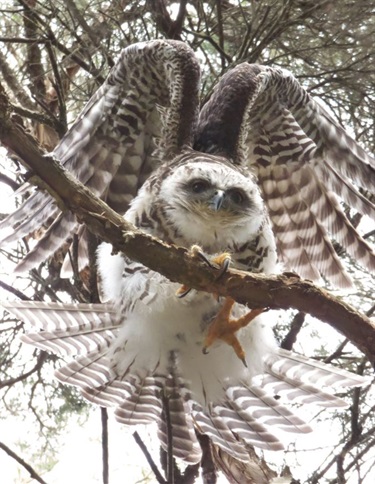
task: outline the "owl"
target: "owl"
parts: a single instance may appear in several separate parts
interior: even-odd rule
[[[339,241],[353,257],[371,270],[375,267],[374,253],[347,220],[334,193],[360,212],[373,216],[375,207],[352,183],[371,189],[375,181],[374,160],[335,122],[325,108],[311,98],[290,73],[280,69],[242,63],[224,75],[200,112],[198,103],[199,67],[193,52],[182,42],[161,40],[133,45],[122,51],[120,59],[53,153],[77,178],[124,215],[126,220],[165,242],[191,248],[192,253],[206,260],[253,272],[273,274],[282,266],[314,280],[322,277],[343,288],[351,282],[333,248],[329,235]],[[73,358],[56,372],[58,380],[79,387],[84,397],[100,406],[114,406],[116,419],[126,425],[157,423],[160,444],[175,456],[192,465],[202,458],[199,435],[207,435],[213,445],[238,461],[248,462],[251,447],[280,451],[283,447],[282,432],[305,433],[312,429],[288,407],[289,400],[336,408],[346,404],[328,389],[364,385],[365,378],[279,348],[272,332],[272,314],[253,312],[232,300],[184,288],[121,254],[113,254],[110,244],[102,244],[98,251],[98,265],[104,304],[67,304],[32,302],[9,302],[2,305],[33,328],[21,339],[42,349]],[[43,237],[21,263],[20,269],[28,269],[49,256],[76,232],[80,240],[80,262],[86,264],[85,231],[70,212],[61,212],[50,196],[38,191],[1,224],[11,232],[4,241],[9,242],[29,233],[48,219],[53,220]],[[221,328],[229,329],[226,339],[221,337]]]

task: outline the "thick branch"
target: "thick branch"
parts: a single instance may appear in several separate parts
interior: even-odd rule
[[[89,229],[106,241],[112,243],[114,250],[123,252],[129,257],[160,273],[172,281],[181,283],[198,290],[216,293],[221,296],[229,296],[239,302],[253,308],[267,307],[273,309],[283,309],[294,308],[304,313],[308,313],[332,326],[350,340],[369,357],[370,361],[375,362],[375,326],[369,318],[357,312],[354,308],[311,283],[292,276],[281,275],[272,277],[235,270],[230,270],[217,280],[218,271],[193,257],[187,249],[169,245],[146,234],[127,222],[80,183],[55,160],[49,156],[42,157],[36,142],[6,116],[8,110],[6,97],[0,93],[0,113],[4,113],[0,122],[0,141],[18,155],[38,176],[33,181],[41,187],[48,190],[58,201],[60,208],[67,209],[75,213],[79,221],[86,224]]]

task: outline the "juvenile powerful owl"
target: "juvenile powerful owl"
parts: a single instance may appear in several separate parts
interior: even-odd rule
[[[330,235],[370,271],[375,268],[375,254],[348,221],[339,204],[335,192],[352,208],[375,218],[375,207],[352,183],[369,190],[375,186],[374,161],[297,82],[290,73],[277,68],[242,63],[223,76],[206,105],[198,112],[199,66],[192,50],[181,42],[161,40],[133,45],[122,51],[121,58],[53,153],[76,177],[137,226],[167,242],[187,247],[222,264],[229,256],[233,267],[254,272],[276,273],[278,260],[282,267],[314,280],[322,276],[339,287],[351,284],[330,241]],[[175,283],[120,254],[112,255],[110,246],[106,243],[99,248],[98,261],[104,303],[95,305],[12,302],[3,305],[38,330],[24,335],[23,340],[49,351],[75,356],[73,360],[56,372],[59,380],[78,386],[86,398],[102,406],[115,406],[116,419],[128,425],[157,422],[162,446],[171,448],[175,456],[193,464],[202,458],[197,435],[206,433],[213,443],[241,462],[249,460],[249,446],[277,450],[284,447],[276,429],[300,434],[311,429],[285,405],[291,400],[328,406],[344,406],[344,402],[321,387],[363,385],[364,378],[277,348],[267,314],[249,313],[245,307],[209,294],[183,290]],[[54,217],[44,236],[19,267],[26,270],[49,256],[77,231],[80,236],[80,263],[86,264],[85,231],[70,212],[62,213],[48,194],[37,192],[0,225],[12,229],[5,242],[14,241]],[[219,325],[233,324],[239,331],[231,336],[231,345],[218,338]]]

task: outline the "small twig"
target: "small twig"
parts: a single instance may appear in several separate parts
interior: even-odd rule
[[[363,238],[366,239],[371,237],[375,235],[375,230],[373,230],[363,235]]]
[[[21,300],[25,301],[29,301],[31,299],[25,295],[25,294],[18,290],[14,287],[9,285],[6,283],[2,281],[0,281],[0,287],[5,290],[14,295]]]
[[[199,477],[200,463],[195,464],[187,466],[183,474],[179,479],[177,482],[182,484],[193,484],[197,482],[197,478]],[[212,480],[210,484],[214,484],[216,483]]]
[[[52,47],[51,43],[46,43],[46,49],[48,53],[54,76],[54,81],[53,86],[56,92],[58,100],[59,110],[59,120],[61,124],[64,128],[64,133],[67,128],[67,115],[66,108],[64,87],[63,83],[57,63],[54,51]]]
[[[289,331],[283,340],[281,344],[281,347],[288,350],[291,350],[295,342],[305,320],[305,313],[301,312],[298,312],[294,317],[290,327]]]
[[[39,371],[42,367],[44,362],[45,362],[47,355],[46,351],[42,351],[38,354],[37,361],[37,362],[33,368],[27,372],[22,374],[19,376],[15,378],[11,378],[0,382],[0,389],[6,387],[10,387],[14,385],[14,384],[25,380],[31,375],[36,372],[40,372]]]
[[[39,475],[33,468],[31,465],[26,462],[14,452],[7,446],[4,443],[0,442],[0,448],[21,465],[29,472],[31,478],[36,480],[37,481],[42,484],[47,484]]]
[[[97,264],[96,255],[99,243],[98,239],[95,234],[89,231],[86,231],[88,249],[88,253],[89,267],[90,271],[88,285],[89,286],[90,302],[95,303],[100,302],[100,298],[98,289],[97,276]]]
[[[217,480],[217,473],[215,465],[213,459],[211,449],[211,445],[209,437],[206,435],[200,434],[196,432],[199,443],[202,450],[202,457],[201,461],[202,471],[202,478],[204,484],[216,484]]]
[[[339,358],[342,354],[342,352],[345,347],[349,342],[349,341],[346,337],[343,341],[331,355],[324,359],[325,364],[326,363],[330,363],[337,358]]]
[[[163,393],[162,398],[163,411],[165,419],[167,440],[167,470],[166,475],[168,484],[174,484],[175,482],[174,470],[173,447],[173,440],[172,425],[170,417],[169,404],[169,400],[168,396]]]
[[[101,407],[101,416],[102,438],[102,453],[103,471],[102,469],[103,484],[109,484],[109,458],[108,435],[108,413],[106,407]]]
[[[221,49],[219,44],[217,44],[213,38],[206,34],[202,34],[198,32],[189,30],[190,29],[184,28],[181,30],[186,33],[190,34],[205,41],[209,42],[228,63],[228,64],[232,64],[233,61],[231,56]]]
[[[223,56],[223,52],[225,52],[224,43],[224,34],[223,25],[222,8],[222,4],[221,0],[216,0],[217,23],[218,27],[219,39],[219,44],[221,51],[220,55],[221,59],[221,69],[223,73],[225,71],[226,63],[225,65],[226,61],[224,54]]]
[[[159,484],[169,484],[163,477],[160,472],[154,461],[147,448],[140,437],[137,431],[133,432],[133,436],[136,442],[142,451],[155,476],[156,479]]]
[[[375,304],[365,313],[367,317],[371,317],[375,310]]]
[[[0,37],[0,42],[9,43],[16,43],[35,44],[44,44],[48,42],[48,40],[46,39],[36,39],[32,38],[16,37]]]

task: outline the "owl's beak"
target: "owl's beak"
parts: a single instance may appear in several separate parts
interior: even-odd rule
[[[225,198],[225,192],[221,190],[217,190],[211,200],[209,205],[210,207],[211,208],[216,211],[220,210],[221,207]]]

